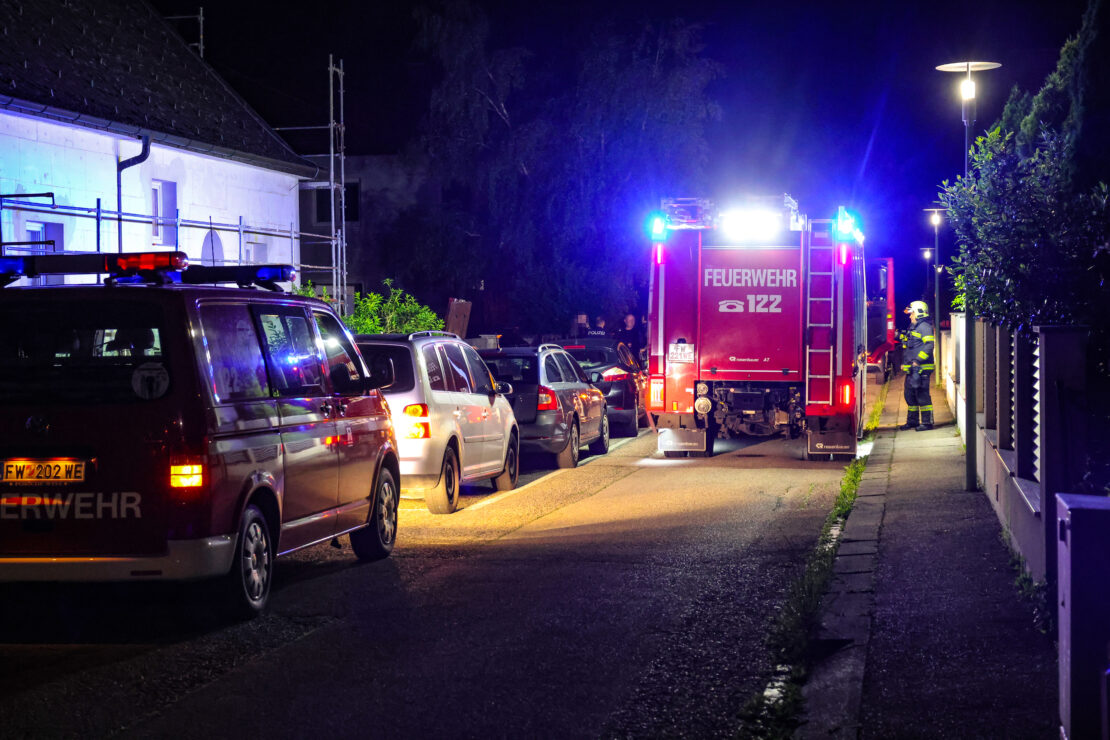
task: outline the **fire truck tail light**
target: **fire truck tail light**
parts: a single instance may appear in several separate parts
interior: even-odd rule
[[[554,410],[558,410],[558,401],[555,392],[550,388],[543,386],[539,386],[537,393],[537,411]]]
[[[665,377],[657,375],[651,377],[649,387],[649,395],[648,406],[650,410],[661,411],[665,409],[664,399]]]
[[[844,266],[848,264],[850,256],[850,247],[846,244],[840,244],[838,252],[840,265]]]
[[[655,243],[655,263],[658,265],[662,265],[664,261],[663,243]]]
[[[841,381],[839,397],[838,399],[843,406],[850,407],[853,401],[853,386],[852,381],[849,380]]]
[[[175,488],[196,488],[204,485],[204,467],[203,458],[196,456],[173,456],[170,461],[170,487]]]

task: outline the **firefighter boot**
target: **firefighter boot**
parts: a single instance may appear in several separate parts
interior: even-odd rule
[[[920,425],[916,426],[916,431],[925,431],[933,428],[933,413],[931,408],[926,408],[921,411],[921,421]]]
[[[906,423],[898,428],[902,430],[908,430],[915,429],[920,425],[919,418],[919,411],[917,406],[911,406],[908,411]]]

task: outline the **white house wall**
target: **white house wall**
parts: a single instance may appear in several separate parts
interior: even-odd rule
[[[297,176],[153,144],[148,160],[122,172],[123,212],[151,216],[153,180],[176,183],[177,206],[181,219],[237,225],[241,216],[245,228],[274,229],[286,234],[300,231]],[[139,141],[75,126],[0,111],[0,190],[10,201],[22,193],[53,192],[58,205],[94,209],[98,197],[104,210],[116,211],[116,161],[137,155],[141,149]],[[63,224],[65,251],[97,251],[96,220],[57,212],[37,213],[15,210],[6,204],[1,216],[4,242],[27,240],[27,221]],[[299,244],[287,236],[246,235],[244,241],[265,244],[267,262],[299,262]],[[154,238],[151,223],[124,223],[123,251],[175,248]],[[186,252],[192,261],[200,262],[207,228],[180,228],[176,248]],[[223,246],[224,264],[233,264],[239,261],[239,235],[237,231],[216,231]],[[116,221],[105,219],[101,223],[101,251],[118,252]]]

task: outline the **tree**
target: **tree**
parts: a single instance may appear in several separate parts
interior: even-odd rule
[[[966,293],[968,311],[1005,325],[1025,328],[1038,323],[1104,323],[1094,310],[1106,299],[1106,255],[1110,223],[1106,182],[1091,184],[1090,172],[1076,178],[1078,145],[1103,135],[1092,130],[1085,115],[1091,71],[1100,54],[1105,57],[1106,42],[1096,45],[1100,1],[1092,0],[1078,35],[1064,43],[1057,66],[1035,96],[1013,89],[999,122],[975,143],[967,177],[942,183],[941,202],[947,208],[960,246],[952,270],[962,297]]]
[[[718,113],[705,90],[720,73],[719,66],[701,56],[698,27],[678,21],[619,24],[591,20],[578,29],[563,29],[559,51],[542,56],[522,47],[496,48],[488,20],[474,5],[454,1],[432,10],[420,10],[421,48],[440,70],[419,143],[411,154],[431,175],[428,197],[401,217],[390,243],[405,245],[404,259],[414,266],[392,270],[422,294],[477,298],[491,323],[551,331],[563,328],[575,312],[614,313],[634,309],[648,269],[641,222],[663,195],[702,193],[702,169],[708,157],[703,125]]]

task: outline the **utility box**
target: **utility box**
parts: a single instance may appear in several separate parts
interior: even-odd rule
[[[1056,501],[1058,572],[1059,676],[1061,737],[1074,738],[1110,738],[1110,718],[1107,714],[1106,698],[1108,674],[1110,667],[1110,497],[1058,493]]]

